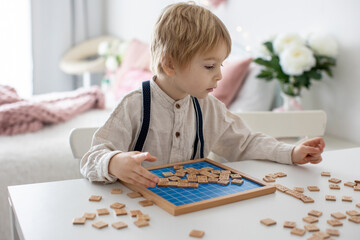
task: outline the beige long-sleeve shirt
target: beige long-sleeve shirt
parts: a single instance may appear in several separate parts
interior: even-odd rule
[[[291,153],[294,146],[280,142],[269,136],[259,133],[252,133],[240,118],[240,117],[228,111],[224,104],[211,95],[199,101],[203,115],[204,147],[204,157],[211,151],[229,161],[237,161],[247,159],[264,159],[287,164],[291,164]],[[149,131],[142,152],[148,152],[152,155],[157,157],[157,162],[143,162],[144,167],[183,161],[191,159],[196,132],[196,116],[190,95],[178,101],[174,100],[161,90],[154,80],[151,80],[151,110]],[[117,178],[108,173],[109,160],[116,154],[122,152],[132,151],[136,142],[137,136],[141,128],[142,114],[142,90],[138,89],[125,96],[114,110],[104,125],[98,129],[93,138],[91,148],[83,157],[81,161],[81,171],[82,175],[92,181],[115,182]],[[195,158],[199,158],[199,148],[197,154]]]

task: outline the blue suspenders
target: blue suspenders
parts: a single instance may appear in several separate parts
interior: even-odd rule
[[[146,139],[149,127],[150,121],[151,94],[150,89],[150,81],[144,81],[142,84],[143,105],[142,124],[141,129],[136,142],[134,149],[134,151],[138,151],[141,152]],[[203,124],[201,108],[198,101],[196,97],[191,97],[192,99],[196,115],[196,135],[194,145],[194,149],[191,160],[195,158],[197,150],[198,142],[200,139],[200,158],[204,158],[204,147],[203,128]]]

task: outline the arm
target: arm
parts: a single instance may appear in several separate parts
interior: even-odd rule
[[[250,130],[241,119],[240,117],[226,110],[225,109],[223,115],[224,117],[222,125],[223,127],[220,133],[221,135],[212,148],[213,152],[224,157],[230,161],[235,161],[247,159],[252,159],[269,160],[287,164],[292,164],[291,156],[293,149],[296,146],[280,142],[270,136],[260,133],[252,133]]]
[[[139,114],[134,109],[142,110],[138,100],[125,98],[114,111],[104,125],[94,135],[91,148],[83,157],[80,164],[82,175],[92,181],[99,181],[109,183],[114,182],[118,179],[131,183],[139,185],[151,186],[154,179],[157,181],[157,177],[146,170],[141,165],[142,161],[146,160],[151,161],[157,160],[149,154],[143,154],[132,152],[128,152],[134,143],[134,138],[139,130],[140,126],[140,121]],[[135,93],[130,97],[136,96]]]

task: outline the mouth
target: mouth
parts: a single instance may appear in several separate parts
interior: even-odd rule
[[[209,92],[213,92],[216,87],[212,88],[205,89]]]

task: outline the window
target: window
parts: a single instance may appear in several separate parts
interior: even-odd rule
[[[4,85],[8,85],[15,88],[20,97],[27,98],[32,95],[32,62],[31,39],[31,15],[30,0],[12,0],[10,1],[1,1],[0,6],[0,31],[1,35],[0,42],[0,84]]]

